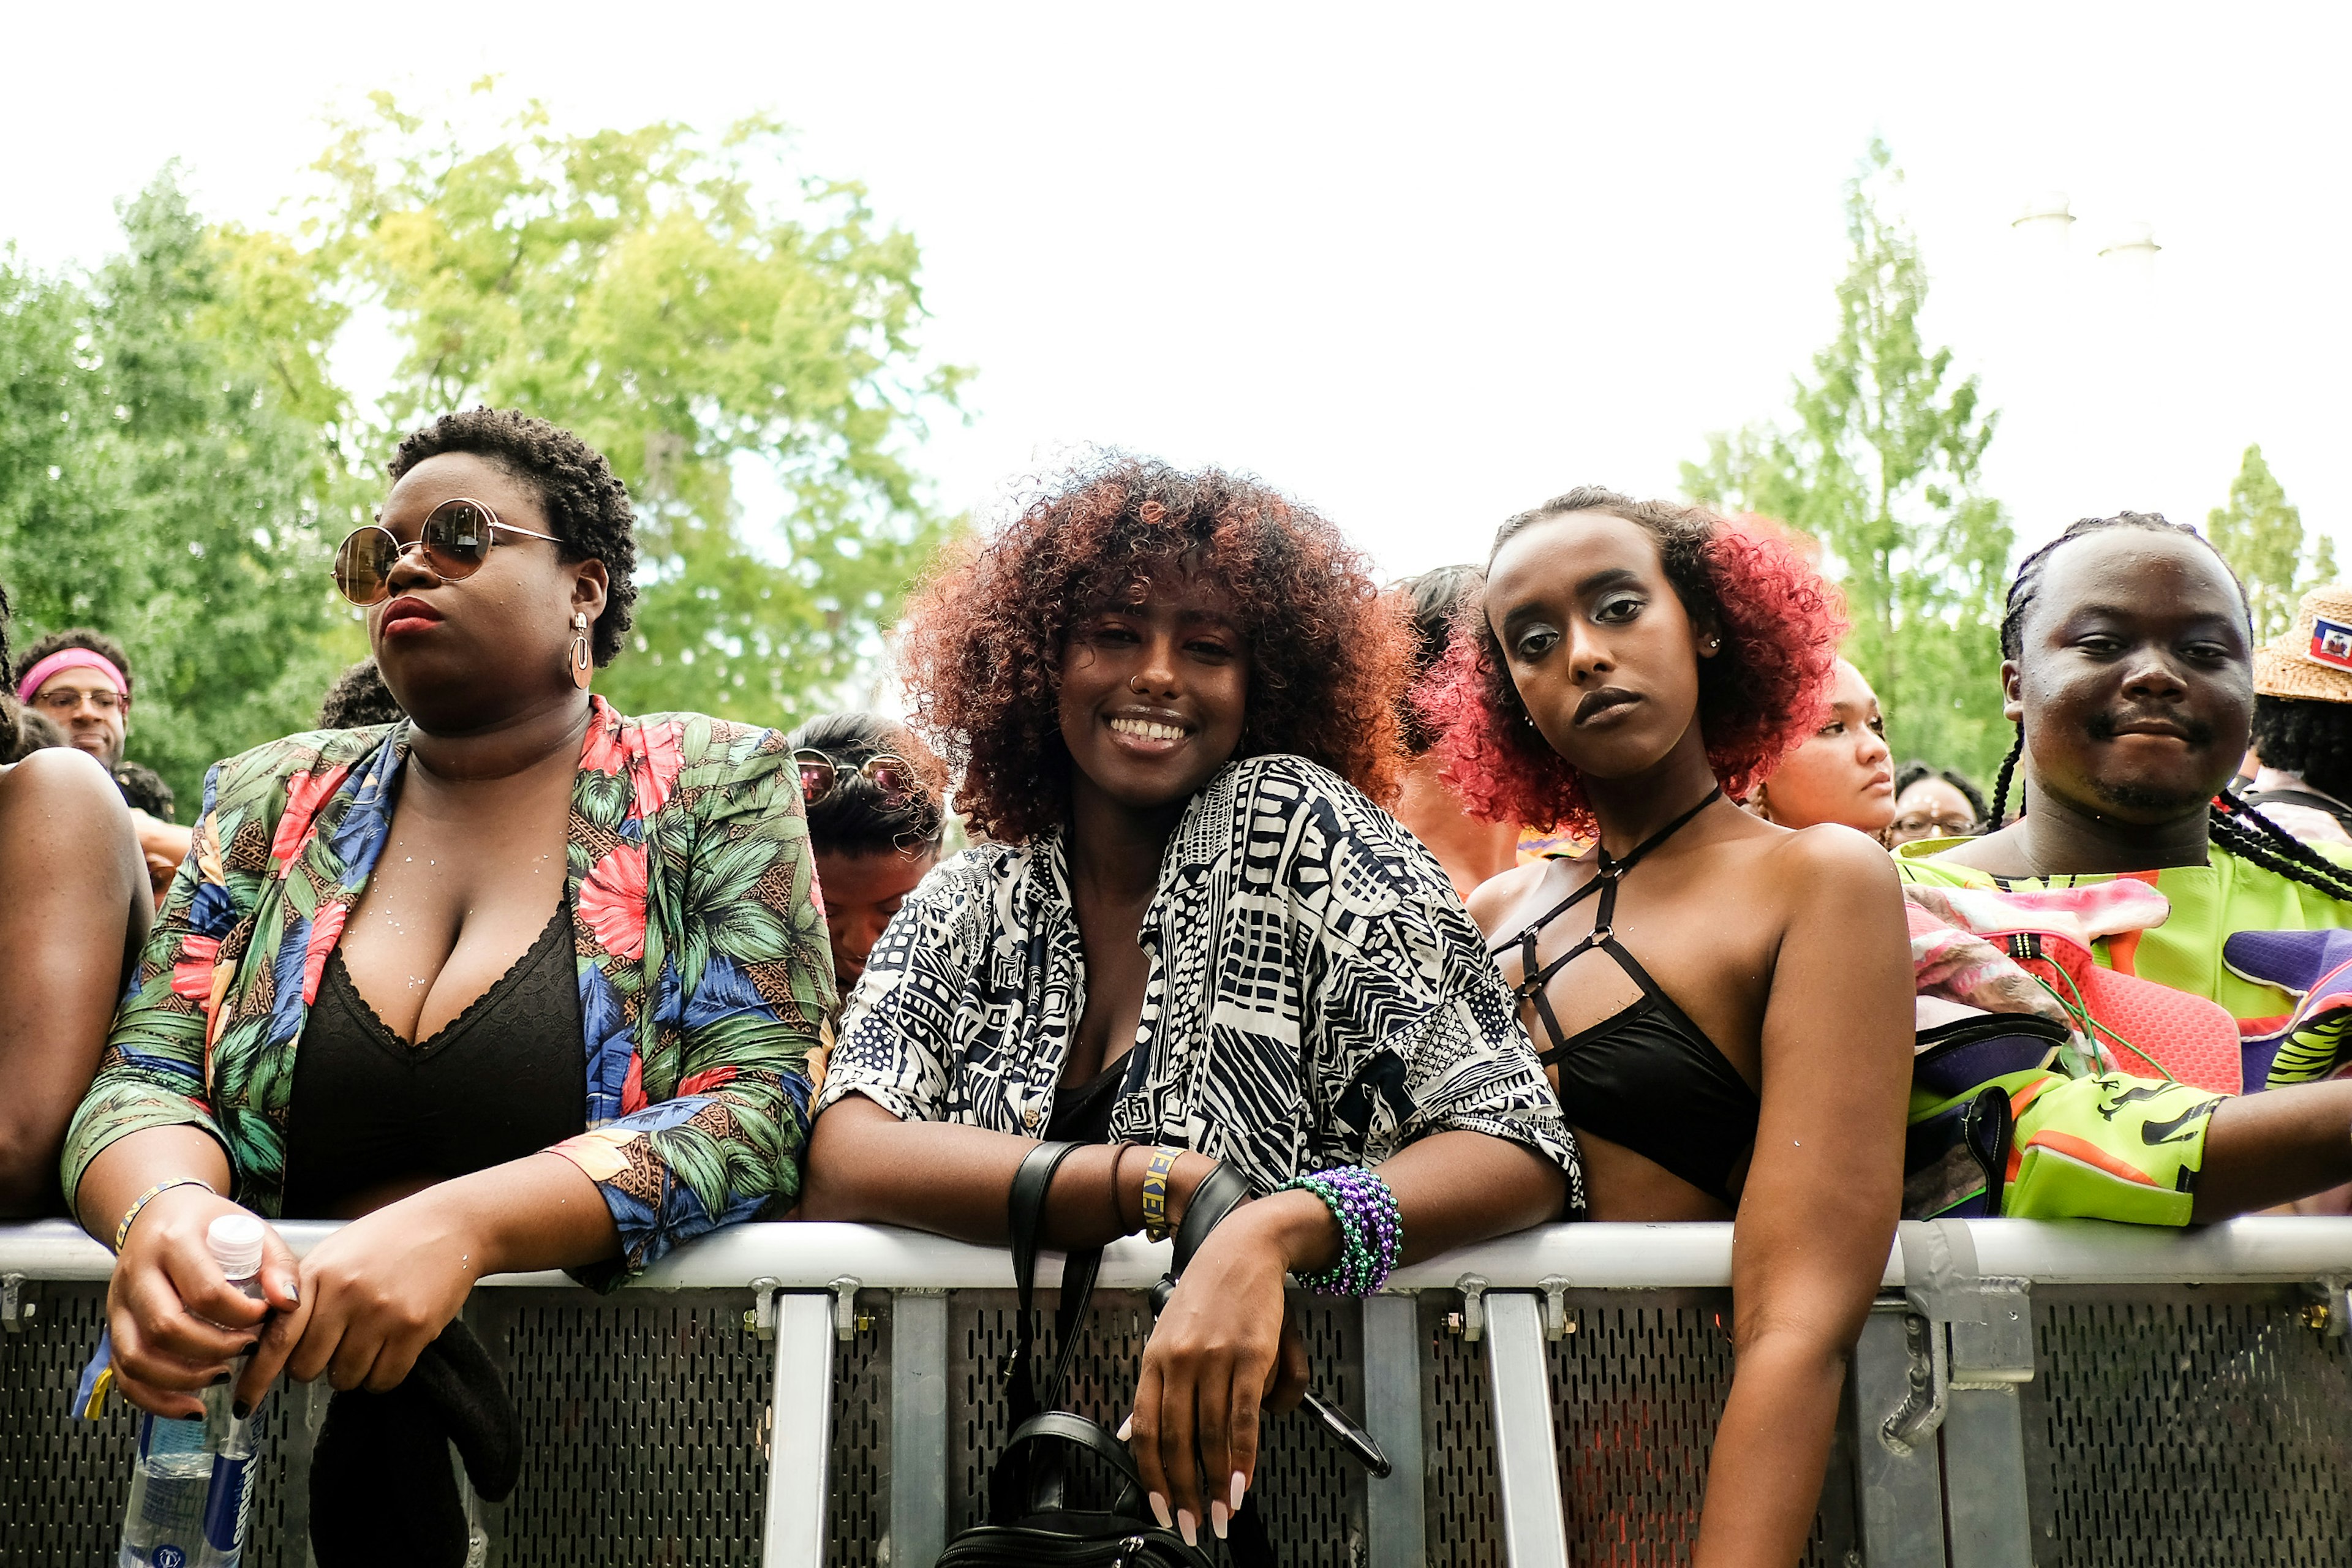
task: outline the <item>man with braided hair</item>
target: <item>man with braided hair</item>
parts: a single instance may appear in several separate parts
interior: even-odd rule
[[[2242,585],[2202,536],[2150,513],[2081,521],[2022,563],[2010,592],[2001,634],[2006,711],[2020,738],[1997,777],[1992,816],[2000,818],[2013,781],[2021,773],[2026,814],[1982,838],[1920,840],[1895,850],[1902,875],[1912,884],[2030,891],[2128,878],[2152,884],[2171,905],[2162,924],[2094,944],[2100,964],[2220,1003],[2250,1037],[2263,1035],[2295,1010],[2295,995],[2228,967],[2223,948],[2232,933],[2352,928],[2352,868],[2273,826],[2226,788],[2247,745],[2254,701],[2251,622]],[[2175,1224],[2271,1205],[2352,1178],[2352,1081],[2339,1080],[2237,1099],[2110,1074],[2077,1080],[2016,1108],[2016,1144],[2025,1147],[2039,1124],[2063,1118],[2071,1139],[2105,1144],[2177,1197]],[[2013,1199],[2006,1213],[2099,1213],[2098,1208],[2022,1208]]]

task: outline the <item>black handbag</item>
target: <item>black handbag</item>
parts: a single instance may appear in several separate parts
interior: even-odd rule
[[[1126,1445],[1097,1421],[1058,1409],[1100,1266],[1099,1248],[1067,1255],[1057,1319],[1061,1347],[1049,1378],[1038,1384],[1031,1317],[1037,1250],[1046,1192],[1061,1161],[1079,1144],[1043,1143],[1027,1154],[1014,1179],[1010,1196],[1010,1226],[1018,1303],[1009,1390],[1016,1426],[991,1479],[988,1521],[958,1533],[937,1560],[936,1568],[1269,1568],[1273,1559],[1252,1500],[1229,1526],[1233,1540],[1187,1546],[1179,1533],[1158,1525],[1149,1513],[1142,1485]],[[1155,1293],[1154,1312],[1202,1238],[1244,1196],[1244,1184],[1221,1167],[1194,1196],[1178,1239],[1177,1266]],[[1097,1467],[1112,1483],[1111,1501],[1100,1509],[1066,1506],[1074,1460]]]

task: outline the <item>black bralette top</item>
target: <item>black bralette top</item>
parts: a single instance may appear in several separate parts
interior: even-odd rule
[[[1656,984],[1615,936],[1612,926],[1619,881],[1633,865],[1719,796],[1719,789],[1618,861],[1601,850],[1598,874],[1552,910],[1491,950],[1497,953],[1520,949],[1523,977],[1515,993],[1522,1004],[1532,1004],[1551,1041],[1538,1059],[1558,1070],[1559,1100],[1570,1123],[1632,1150],[1731,1207],[1737,1207],[1729,1175],[1755,1142],[1760,1110],[1759,1097],[1715,1044]],[[1596,947],[1609,955],[1643,993],[1622,1011],[1570,1037],[1561,1026],[1547,995],[1547,984],[1570,961]],[[1537,964],[1537,938],[1554,919],[1597,890],[1594,930],[1547,964]]]
[[[527,1156],[584,1130],[585,1053],[571,911],[561,906],[531,947],[501,978],[433,1037],[412,1045],[394,1033],[359,994],[339,951],[331,956],[296,1052],[289,1113],[284,1214],[288,1218],[331,1218],[351,1197],[398,1180],[451,1178]]]

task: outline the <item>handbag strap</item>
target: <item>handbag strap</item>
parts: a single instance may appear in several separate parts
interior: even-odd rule
[[[1034,1363],[1034,1342],[1032,1321],[1036,1262],[1050,1184],[1061,1163],[1081,1145],[1071,1141],[1041,1143],[1031,1150],[1016,1171],[1008,1198],[1008,1220],[1018,1302],[1013,1386],[1016,1419],[1057,1407],[1075,1362],[1084,1311],[1092,1296],[1100,1268],[1099,1247],[1072,1252],[1066,1258],[1057,1322],[1062,1341],[1055,1366],[1042,1392],[1038,1389]]]

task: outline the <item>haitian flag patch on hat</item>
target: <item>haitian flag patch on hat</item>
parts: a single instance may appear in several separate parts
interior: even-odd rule
[[[2334,668],[2352,671],[2352,626],[2315,617],[2308,654],[2314,661]]]

